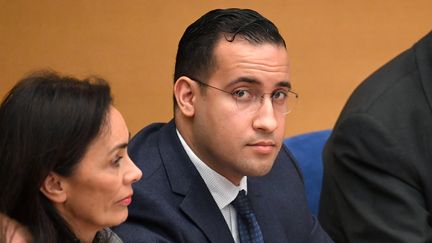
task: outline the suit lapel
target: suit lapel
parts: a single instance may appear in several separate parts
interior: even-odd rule
[[[189,193],[185,197],[180,207],[186,215],[188,215],[205,234],[211,242],[223,242],[225,243],[234,242],[230,231],[218,207],[201,177],[196,182],[191,185]]]
[[[416,54],[416,60],[418,67],[422,84],[428,100],[431,111],[432,109],[432,32],[430,32],[421,40],[414,46],[415,56]]]
[[[176,133],[174,121],[171,121],[163,130],[159,139],[159,152],[166,170],[171,188],[173,192],[184,196],[184,200],[180,205],[180,209],[187,215],[206,236],[210,242],[234,242],[230,231],[221,213],[203,180],[184,150]]]
[[[255,180],[255,178],[248,178],[248,195],[250,200],[259,224],[264,237],[264,241],[267,242],[277,243],[280,242],[286,242],[286,233],[280,226],[281,224],[277,222],[278,219],[275,214],[280,213],[274,210],[274,206],[270,205],[272,202],[266,199],[265,193],[272,185],[265,185],[262,180]]]

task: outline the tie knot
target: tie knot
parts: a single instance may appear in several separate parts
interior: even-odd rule
[[[249,200],[246,195],[244,190],[241,190],[238,194],[236,198],[231,203],[237,211],[238,214],[243,215],[248,214],[252,212],[252,209]]]

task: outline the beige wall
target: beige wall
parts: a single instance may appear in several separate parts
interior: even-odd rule
[[[301,96],[295,111],[288,116],[287,136],[304,132],[332,127],[342,107],[350,93],[366,76],[431,30],[432,24],[432,0],[375,0],[353,1],[331,0],[309,1],[300,0],[246,1],[200,1],[186,0],[182,1],[110,0],[0,0],[0,96],[4,95],[14,82],[30,71],[42,68],[51,68],[67,74],[83,77],[90,74],[99,74],[111,82],[117,106],[124,116],[133,135],[142,127],[154,121],[168,121],[172,115],[171,91],[174,60],[178,41],[185,28],[199,16],[211,9],[231,7],[252,8],[262,13],[276,24],[285,38],[292,64],[293,87]]]

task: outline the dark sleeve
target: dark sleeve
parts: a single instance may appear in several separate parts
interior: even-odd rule
[[[320,203],[319,219],[323,227],[336,242],[371,243],[409,243],[432,242],[432,231],[429,219],[430,215],[425,205],[424,197],[418,173],[415,166],[416,156],[406,152],[403,145],[410,141],[401,141],[395,138],[396,131],[389,130],[376,120],[365,114],[357,114],[341,121],[334,131],[326,146],[324,154],[325,168],[323,187]]]
[[[312,215],[313,225],[312,229],[309,236],[308,243],[335,243],[323,229],[320,224],[318,220],[315,216]]]

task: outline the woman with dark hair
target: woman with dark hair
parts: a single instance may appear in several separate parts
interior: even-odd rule
[[[130,159],[127,153],[127,146],[130,135],[124,120],[118,110],[113,107],[109,86],[104,80],[97,78],[82,80],[70,77],[62,77],[53,72],[41,72],[25,78],[17,83],[6,96],[1,105],[0,112],[0,212],[16,220],[29,230],[35,242],[47,243],[56,242],[122,242],[108,227],[120,224],[127,218],[128,212],[127,206],[131,203],[133,191],[131,185],[141,178],[141,172]]]

